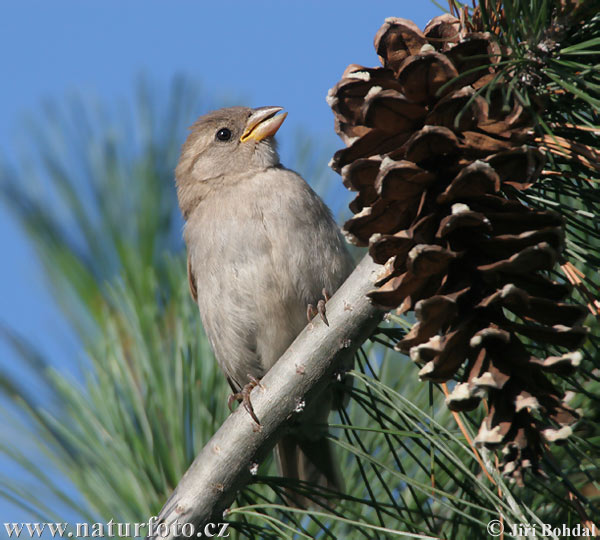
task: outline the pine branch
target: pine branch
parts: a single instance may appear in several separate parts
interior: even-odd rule
[[[210,522],[223,521],[224,512],[233,501],[238,491],[252,479],[251,469],[263,459],[275,444],[287,420],[296,415],[304,408],[304,404],[324,389],[336,372],[337,367],[369,337],[381,319],[383,312],[372,304],[366,295],[373,287],[381,268],[367,255],[327,304],[328,327],[318,317],[307,326],[277,363],[262,379],[262,387],[255,388],[251,395],[254,410],[261,423],[260,430],[242,406],[230,415],[196,458],[159,514],[157,522],[167,524],[172,539],[175,524],[192,523],[196,528]]]

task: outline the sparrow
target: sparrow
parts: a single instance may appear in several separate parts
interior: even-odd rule
[[[274,136],[286,117],[281,107],[231,107],[213,111],[199,118],[191,127],[175,172],[178,201],[185,222],[184,237],[187,248],[189,285],[192,296],[197,303],[204,328],[218,363],[234,393],[258,424],[249,399],[250,391],[286,350],[316,312],[313,306],[318,305],[321,316],[327,323],[324,305],[329,293],[333,294],[354,268],[353,261],[329,209],[301,176],[281,165]],[[334,399],[333,392],[322,392],[306,409],[298,422],[278,442],[274,453],[281,476],[339,490],[343,484],[338,463],[328,440],[326,424]],[[288,497],[295,506],[307,507],[311,502],[299,496]]]

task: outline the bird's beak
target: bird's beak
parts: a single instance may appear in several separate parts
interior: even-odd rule
[[[276,115],[284,108],[275,106],[263,107],[255,109],[247,121],[245,128],[240,139],[241,143],[253,138],[257,142],[275,134],[287,116],[287,113]]]

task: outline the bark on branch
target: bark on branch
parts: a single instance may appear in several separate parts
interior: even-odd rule
[[[280,432],[286,421],[295,414],[299,404],[308,401],[328,384],[343,359],[354,352],[370,336],[383,314],[367,297],[366,293],[371,290],[382,266],[375,264],[367,254],[354,271],[327,304],[328,327],[317,317],[302,332],[275,365],[262,380],[262,388],[256,387],[251,394],[253,406],[262,427],[259,431],[250,416],[241,406],[231,414],[195,459],[158,515],[158,523],[164,523],[172,533],[176,519],[179,524],[190,523],[197,528],[209,522],[223,522],[223,513],[233,501],[237,493],[250,479],[253,464],[260,463],[277,441]]]

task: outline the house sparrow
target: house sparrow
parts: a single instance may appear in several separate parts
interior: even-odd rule
[[[183,147],[176,171],[176,182],[179,205],[185,220],[184,236],[188,253],[188,274],[191,293],[199,308],[203,325],[217,360],[236,396],[242,398],[249,412],[257,421],[248,398],[250,390],[274,364],[307,324],[307,313],[316,303],[325,321],[323,292],[335,292],[352,270],[354,265],[330,212],[323,202],[299,175],[281,165],[273,137],[288,113],[278,114],[282,107],[230,107],[207,113],[195,122]],[[294,478],[339,490],[342,484],[338,466],[324,429],[320,430],[314,424],[326,424],[332,404],[332,392],[324,392],[309,404],[297,425],[279,441],[275,452],[280,472],[284,477]],[[306,506],[308,501],[296,497],[295,504]]]

